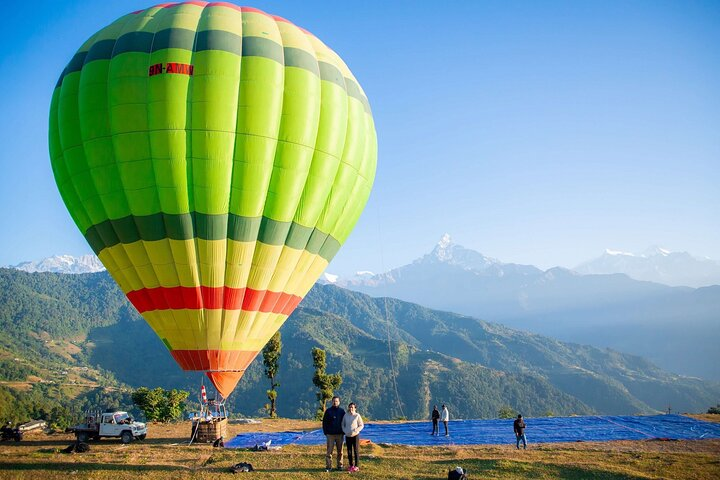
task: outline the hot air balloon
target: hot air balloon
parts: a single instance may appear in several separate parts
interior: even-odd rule
[[[58,188],[73,220],[116,282],[163,342],[183,370],[205,371],[223,398],[229,395],[252,360],[298,305],[350,234],[368,199],[374,179],[377,155],[377,140],[369,103],[362,89],[340,57],[312,34],[277,16],[226,2],[163,4],[128,14],[96,33],[74,55],[56,83],[50,110],[49,142],[52,167]]]

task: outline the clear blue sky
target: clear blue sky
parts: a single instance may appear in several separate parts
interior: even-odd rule
[[[610,248],[638,251],[654,244],[720,260],[720,2],[625,2],[337,2],[257,1],[250,5],[281,16],[313,32],[343,57],[365,89],[372,105],[379,137],[379,164],[374,193],[353,235],[328,270],[334,273],[387,269],[407,263],[429,251],[445,231],[451,234],[456,242],[507,262],[571,267]],[[14,2],[5,10],[0,55],[0,221],[0,266],[62,253],[78,255],[91,252],[65,210],[53,180],[47,153],[47,119],[51,92],[62,69],[87,37],[125,13],[153,5],[152,1],[85,1],[69,2]]]

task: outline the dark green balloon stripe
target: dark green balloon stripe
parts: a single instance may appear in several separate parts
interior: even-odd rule
[[[95,60],[109,59],[110,58],[115,47],[116,41],[113,39],[109,39],[105,40],[99,41],[92,45],[82,63],[79,68],[82,68],[83,63],[88,63]]]
[[[243,54],[243,38],[230,32],[215,30],[201,31],[197,33],[197,41],[194,47],[195,51],[217,50],[229,52],[239,56]],[[273,58],[278,55],[281,60],[282,57],[281,46],[270,40],[258,38],[258,40],[265,40],[276,47],[269,46],[265,49],[271,53],[268,57]],[[250,44],[255,42],[250,41],[244,46],[246,50],[251,48]],[[193,49],[192,42],[189,47],[174,47],[176,48]],[[273,57],[272,53],[276,54]]]
[[[320,79],[331,82],[336,84],[346,90],[345,81],[351,82],[353,81],[349,79],[344,79],[342,72],[338,68],[331,64],[324,62],[319,61],[318,63],[320,71]]]
[[[342,245],[335,238],[315,228],[300,225],[294,222],[281,222],[265,217],[245,217],[233,214],[213,215],[194,212],[182,214],[172,214],[160,213],[144,216],[128,216],[120,219],[104,221],[89,228],[85,234],[86,239],[96,254],[107,248],[120,244],[130,244],[141,240],[148,241],[156,241],[168,238],[174,240],[188,240],[196,238],[207,240],[221,240],[228,239],[241,242],[257,241],[269,245],[284,245],[297,250],[306,250],[310,253],[319,255],[330,262]]]
[[[228,52],[245,57],[255,56],[270,59],[285,66],[300,68],[311,72],[324,80],[337,84],[347,91],[348,95],[361,101],[366,111],[370,113],[369,102],[355,81],[344,77],[338,68],[326,62],[318,62],[312,54],[301,49],[283,46],[269,39],[251,36],[244,37],[222,30],[208,30],[197,32],[188,29],[172,28],[160,31],[155,34],[148,32],[131,32],[121,36],[116,40],[103,40],[95,43],[88,51],[77,52],[68,64],[58,80],[56,87],[60,87],[65,76],[81,70],[85,64],[97,60],[109,60],[123,53],[140,53],[149,54],[156,51],[172,48],[197,52],[212,50]]]
[[[148,54],[153,51],[152,47],[155,34],[151,32],[132,32],[120,36],[117,40],[115,47],[112,51],[112,57],[114,57],[124,53],[144,53]],[[177,41],[181,39],[185,36],[180,35],[171,36]],[[164,31],[161,31],[156,34],[161,37]],[[194,33],[190,44],[192,47],[192,40],[194,40]],[[173,48],[168,45],[166,48]]]
[[[345,82],[347,87],[347,92],[348,96],[353,97],[361,101],[363,105],[364,109],[367,113],[371,113],[369,102],[368,100],[362,93],[359,85],[350,79],[345,78]]]
[[[284,48],[285,66],[294,67],[309,71],[315,75],[320,77],[320,71],[318,63],[315,57],[306,51],[298,48],[286,47]]]

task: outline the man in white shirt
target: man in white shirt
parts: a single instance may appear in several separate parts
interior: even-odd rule
[[[449,418],[449,412],[445,404],[442,405],[441,417],[441,421],[443,422],[445,430],[445,436],[449,436],[448,426]]]

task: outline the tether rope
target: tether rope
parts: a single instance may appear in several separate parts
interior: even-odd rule
[[[392,381],[394,389],[396,402],[398,408],[403,419],[406,419],[404,412],[397,385],[397,382],[391,343],[390,330],[390,323],[387,292],[383,291],[383,301],[385,313],[385,318],[387,339],[388,351]],[[378,209],[376,216],[380,259],[381,275],[385,275],[385,268],[382,232],[380,220],[380,214]],[[381,287],[386,290],[386,284]]]

